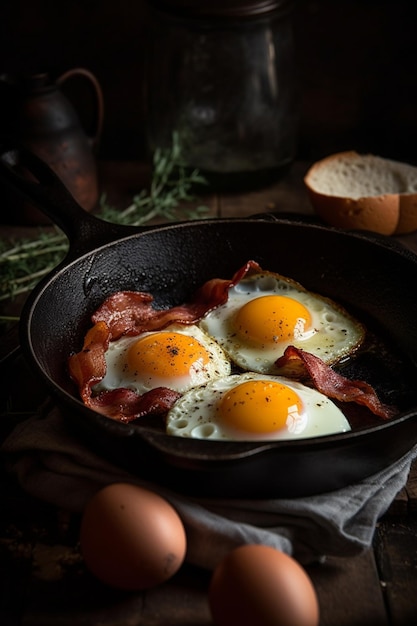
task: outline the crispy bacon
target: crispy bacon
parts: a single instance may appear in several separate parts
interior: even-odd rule
[[[389,419],[397,413],[396,409],[381,402],[372,386],[362,380],[351,380],[338,373],[316,356],[293,346],[289,346],[282,357],[277,360],[275,365],[280,368],[283,374],[299,380],[309,378],[317,390],[329,397],[344,402],[354,402],[365,406],[382,419]]]
[[[105,377],[106,369],[105,353],[108,348],[110,340],[110,331],[106,323],[102,321],[95,324],[86,334],[82,350],[75,354],[70,356],[68,362],[69,372],[73,381],[77,384],[81,398],[86,405],[89,406],[93,386]]]
[[[153,298],[151,294],[144,292],[120,291],[108,297],[92,316],[93,323],[105,322],[110,330],[112,341],[123,335],[134,336],[147,331],[152,331],[161,329],[172,323],[191,324],[196,323],[209,311],[227,301],[229,288],[237,283],[245,276],[261,271],[260,266],[254,261],[249,261],[235,273],[231,280],[216,278],[209,280],[200,287],[189,302],[163,310],[152,308]]]
[[[110,339],[110,330],[105,322],[99,321],[87,332],[84,342],[83,348],[80,352],[70,356],[68,363],[70,375],[78,387],[81,398],[85,405],[103,414],[112,419],[124,422],[128,422],[146,415],[163,415],[181,395],[173,390],[164,387],[160,387],[141,395],[129,389],[123,388],[107,391],[94,395],[92,388],[97,383],[105,376],[106,368],[105,353],[108,347]]]
[[[158,387],[147,392],[141,395],[129,389],[121,388],[108,391],[104,391],[97,395],[90,398],[89,407],[114,420],[127,423],[145,416],[158,416],[163,415],[171,408],[173,404],[182,394],[165,387]]]
[[[121,388],[94,394],[93,387],[105,376],[106,370],[105,354],[111,341],[115,340],[123,335],[134,336],[146,331],[158,330],[172,323],[192,324],[199,320],[206,313],[227,300],[229,287],[237,283],[245,276],[260,271],[260,266],[254,261],[249,261],[236,272],[231,280],[214,278],[208,281],[199,288],[190,302],[164,310],[154,309],[152,305],[153,299],[152,295],[144,292],[120,291],[107,298],[92,317],[93,326],[86,334],[82,350],[70,357],[68,363],[70,375],[78,387],[81,398],[85,405],[115,420],[129,422],[144,416],[164,414],[181,395],[163,386],[141,395],[129,389]]]

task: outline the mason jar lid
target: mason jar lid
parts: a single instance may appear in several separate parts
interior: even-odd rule
[[[291,4],[291,0],[148,0],[150,6],[155,8],[181,17],[204,18],[244,18],[261,16],[271,12],[279,11],[286,12],[289,8]]]

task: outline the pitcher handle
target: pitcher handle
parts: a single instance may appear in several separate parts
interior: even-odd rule
[[[102,132],[104,113],[104,102],[103,95],[100,83],[94,74],[89,69],[78,67],[66,71],[57,78],[56,83],[60,86],[69,79],[74,77],[81,76],[87,79],[92,85],[95,98],[95,131],[88,138],[92,147],[96,149]]]

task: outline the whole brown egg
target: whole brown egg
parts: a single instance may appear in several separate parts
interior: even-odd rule
[[[127,590],[139,590],[156,586],[173,576],[183,563],[186,551],[186,537],[183,525],[177,513],[170,503],[157,494],[136,485],[125,483],[114,483],[103,488],[96,493],[87,504],[82,517],[80,533],[80,548],[87,568],[99,579],[110,586]]]
[[[209,588],[209,604],[214,623],[218,626],[230,626],[234,624],[242,626],[319,626],[319,608],[316,593],[308,575],[299,563],[289,556],[272,547],[263,545],[245,545],[232,550],[217,566],[212,576]]]

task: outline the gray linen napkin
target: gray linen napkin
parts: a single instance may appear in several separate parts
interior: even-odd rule
[[[360,553],[371,545],[376,524],[406,482],[412,461],[417,455],[417,446],[393,465],[357,484],[326,494],[294,499],[230,500],[207,498],[189,498],[157,485],[144,481],[98,456],[67,431],[65,421],[55,407],[44,416],[36,415],[19,424],[4,442],[1,449],[6,469],[16,475],[22,487],[33,496],[70,511],[79,513],[96,490],[111,482],[124,481],[141,485],[157,492],[170,501],[183,521],[187,536],[187,561],[210,570],[233,548],[243,543],[263,543],[284,551],[303,563],[321,560],[327,555],[348,556]]]

